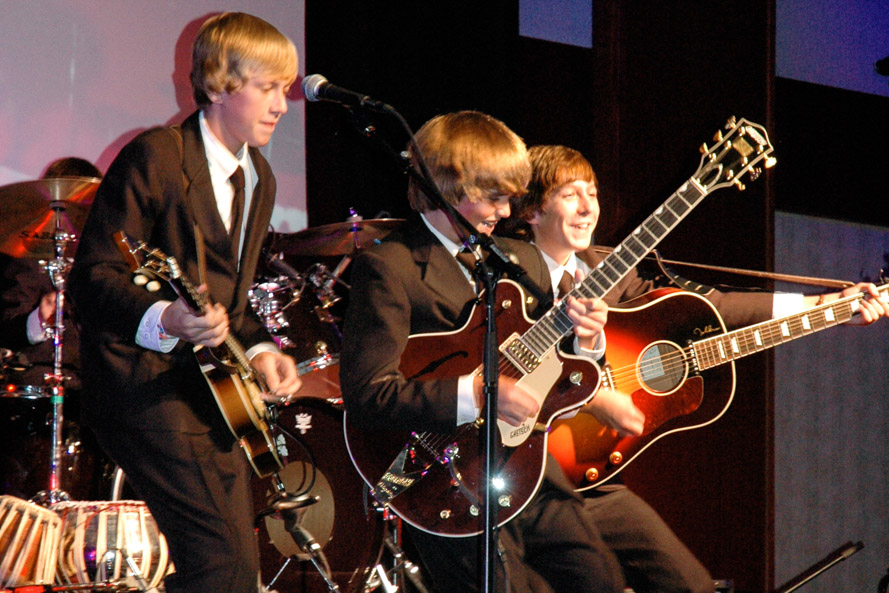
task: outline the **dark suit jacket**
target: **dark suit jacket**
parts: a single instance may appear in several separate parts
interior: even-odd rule
[[[359,254],[352,266],[350,298],[345,320],[340,375],[346,408],[356,421],[370,427],[398,427],[410,430],[426,430],[449,433],[456,427],[457,377],[425,381],[408,381],[398,370],[401,356],[410,335],[457,330],[466,322],[474,304],[475,294],[455,259],[425,225],[418,215],[412,215],[406,223],[386,237],[385,241]],[[536,248],[527,243],[499,238],[498,242],[517,255],[529,278],[538,286],[545,287],[548,280],[546,265]]]
[[[715,307],[729,329],[742,327],[770,319],[772,311],[773,294],[766,292],[737,292],[713,290],[704,295]],[[605,296],[605,301],[611,307],[618,307],[623,303],[658,288],[671,285],[665,276],[643,277],[636,266],[613,288]],[[592,247],[576,255],[591,268],[596,267],[605,257]]]
[[[153,128],[141,134],[122,149],[100,185],[84,229],[70,277],[69,287],[81,326],[83,377],[85,392],[85,417],[89,423],[114,422],[137,426],[151,425],[179,430],[201,430],[222,419],[194,359],[191,345],[181,341],[168,355],[136,346],[135,337],[140,321],[148,308],[160,299],[175,300],[177,295],[167,286],[155,294],[133,284],[130,266],[113,242],[112,234],[120,230],[177,259],[186,277],[195,285],[207,282],[211,299],[227,308],[232,331],[246,347],[270,338],[247,304],[247,291],[251,284],[273,209],[276,183],[268,163],[256,148],[249,151],[258,175],[250,210],[239,270],[229,236],[218,213],[199,127],[197,112],[181,125],[181,142],[171,128]],[[194,223],[201,228],[206,249],[206,279],[199,278]]]

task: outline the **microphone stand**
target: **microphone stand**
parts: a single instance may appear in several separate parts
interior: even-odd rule
[[[452,205],[445,200],[434,181],[423,156],[406,121],[393,107],[384,104],[382,109],[377,109],[395,117],[408,135],[410,147],[420,168],[419,172],[386,142],[375,135],[376,128],[368,121],[364,104],[357,109],[346,107],[353,115],[353,122],[360,133],[367,137],[376,137],[384,147],[387,154],[399,163],[399,167],[418,183],[426,194],[447,216],[457,235],[466,247],[475,249],[476,244],[496,257],[478,259],[473,272],[478,286],[484,287],[486,314],[486,327],[483,357],[484,426],[483,434],[485,487],[483,492],[484,524],[483,562],[484,568],[483,591],[496,592],[496,533],[497,525],[495,500],[490,476],[494,475],[497,435],[497,410],[499,343],[497,339],[495,308],[496,299],[494,274],[487,264],[497,268],[498,275],[506,273],[539,301],[544,308],[552,307],[552,299],[529,279],[525,270],[499,247],[491,236],[481,233],[466,220]]]

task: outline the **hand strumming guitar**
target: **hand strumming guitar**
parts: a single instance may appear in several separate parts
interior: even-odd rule
[[[500,375],[498,379],[498,394],[497,398],[499,419],[513,426],[519,426],[530,417],[537,414],[539,410],[539,403],[518,384],[515,378]],[[474,392],[476,400],[476,408],[481,409],[484,397],[482,377],[478,376],[474,380]]]
[[[251,360],[252,366],[264,377],[270,392],[261,394],[263,400],[270,403],[287,404],[295,395],[302,385],[294,359],[288,355],[278,352],[263,351],[255,355]]]

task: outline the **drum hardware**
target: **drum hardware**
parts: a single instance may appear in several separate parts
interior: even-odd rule
[[[383,587],[384,593],[393,593],[401,589],[400,583],[407,579],[418,593],[429,593],[429,589],[425,586],[419,567],[410,561],[398,543],[398,535],[401,531],[401,519],[387,509],[379,508],[378,512],[382,513],[383,520],[386,524],[386,534],[383,540],[384,547],[391,558],[392,566],[387,569],[379,561],[370,573],[360,593],[369,593]]]
[[[389,218],[365,220],[350,209],[351,215],[345,222],[329,224],[305,229],[295,233],[279,236],[274,243],[274,249],[288,255],[319,256],[352,256],[385,236],[405,220]]]
[[[46,328],[48,339],[52,340],[54,352],[53,372],[45,377],[44,389],[53,405],[49,487],[36,495],[33,500],[45,505],[69,499],[68,495],[60,489],[62,450],[63,403],[65,395],[64,378],[62,371],[66,275],[72,264],[65,254],[69,245],[76,242],[77,235],[85,223],[88,211],[100,183],[100,179],[81,177],[58,177],[14,184],[0,188],[0,200],[3,204],[5,213],[0,230],[0,251],[12,256],[38,258],[41,266],[49,275],[55,289],[56,307],[53,322]]]

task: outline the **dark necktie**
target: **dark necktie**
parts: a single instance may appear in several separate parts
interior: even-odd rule
[[[573,289],[574,283],[573,279],[569,273],[565,270],[559,282],[557,287],[558,291],[558,298],[562,299]]]
[[[463,247],[456,255],[456,260],[467,269],[468,269],[471,275],[474,273],[476,261],[477,261],[475,254],[467,247]]]
[[[245,194],[244,190],[245,182],[243,169],[239,165],[229,179],[234,188],[234,196],[231,211],[231,227],[229,231],[232,239],[233,251],[236,258],[239,256],[239,245],[243,215],[245,204]]]

